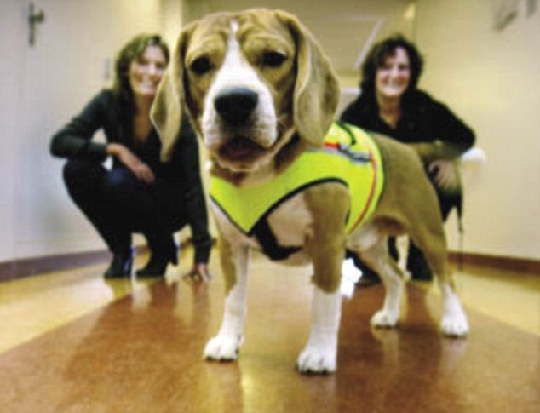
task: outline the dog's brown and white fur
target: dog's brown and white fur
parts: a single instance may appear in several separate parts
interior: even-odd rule
[[[258,9],[234,13],[222,13],[208,16],[187,26],[181,33],[170,65],[155,101],[152,116],[163,140],[165,160],[178,136],[182,111],[186,111],[209,153],[213,164],[212,173],[239,185],[247,185],[271,179],[308,147],[322,145],[323,137],[335,115],[338,92],[337,81],[328,61],[311,35],[295,17],[284,12]],[[268,223],[280,246],[303,246],[287,263],[294,264],[313,263],[313,292],[312,329],[308,341],[297,362],[298,370],[307,373],[328,373],[336,370],[337,336],[341,311],[340,287],[342,261],[346,247],[357,251],[366,262],[381,275],[386,291],[383,307],[372,318],[372,325],[379,327],[394,327],[398,324],[403,283],[401,271],[387,253],[387,236],[407,233],[422,250],[439,280],[443,302],[441,330],[447,336],[466,336],[469,323],[454,289],[447,263],[445,237],[435,194],[423,171],[419,158],[413,150],[388,138],[376,137],[383,158],[385,185],[377,207],[369,222],[348,235],[344,227],[351,196],[343,185],[326,183],[310,187],[282,204],[269,215]],[[235,360],[242,343],[246,313],[246,285],[250,247],[258,247],[256,240],[241,233],[219,209],[215,208],[220,237],[221,266],[226,282],[226,302],[222,324],[218,334],[207,343],[203,353],[207,359]]]

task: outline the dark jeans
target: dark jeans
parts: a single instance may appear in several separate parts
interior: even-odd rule
[[[125,254],[131,246],[132,233],[137,232],[143,233],[152,252],[171,253],[175,248],[173,233],[182,228],[186,223],[181,190],[170,183],[157,180],[150,186],[137,179],[128,169],[118,167],[108,170],[99,163],[81,160],[68,160],[64,168],[64,180],[69,194],[74,202],[94,226],[113,254]]]

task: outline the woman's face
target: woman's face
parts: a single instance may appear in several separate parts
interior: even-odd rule
[[[157,91],[158,85],[164,75],[167,64],[166,58],[162,49],[158,46],[148,46],[140,58],[132,61],[129,67],[129,82],[132,90],[135,96],[146,97],[154,97]]]
[[[405,49],[401,48],[397,48],[392,55],[388,56],[382,65],[377,68],[376,75],[376,90],[378,94],[384,97],[401,97],[405,92],[410,84],[411,76],[410,60]]]

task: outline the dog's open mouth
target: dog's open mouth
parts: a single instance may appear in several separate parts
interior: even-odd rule
[[[231,161],[247,161],[252,160],[259,157],[265,152],[264,148],[249,139],[241,137],[235,137],[222,146],[219,152],[220,156]]]

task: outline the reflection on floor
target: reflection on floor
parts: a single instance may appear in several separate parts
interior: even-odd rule
[[[257,257],[252,261],[246,339],[237,364],[204,363],[201,356],[204,343],[218,329],[223,302],[223,289],[216,258],[213,264],[214,280],[209,286],[193,285],[181,279],[180,274],[188,269],[191,258],[189,251],[184,253],[180,267],[170,269],[165,280],[142,282],[124,280],[105,282],[101,276],[106,264],[37,276],[0,284],[0,413],[119,412],[224,412],[412,412],[416,413],[537,412],[540,405],[540,276],[531,274],[502,272],[484,268],[468,267],[457,275],[459,289],[470,318],[471,334],[467,340],[453,340],[440,337],[436,330],[439,300],[435,289],[408,284],[403,318],[399,331],[374,330],[369,327],[369,317],[381,304],[382,288],[378,286],[356,291],[352,300],[344,299],[337,374],[325,377],[303,377],[294,370],[295,360],[307,337],[310,314],[309,270],[277,266]]]

